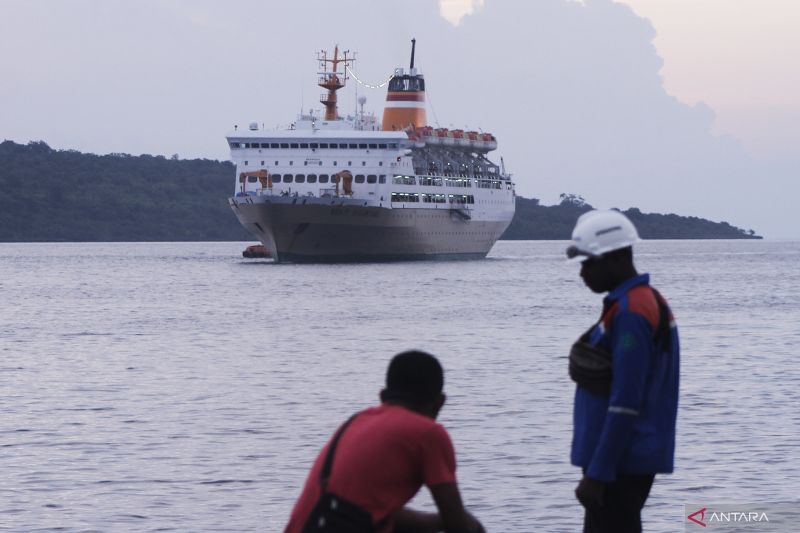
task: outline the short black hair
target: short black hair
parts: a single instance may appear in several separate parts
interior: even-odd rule
[[[444,381],[442,366],[436,358],[428,353],[416,350],[411,350],[400,353],[393,357],[387,370],[385,399],[407,403],[417,406],[425,406],[437,399],[442,392]]]

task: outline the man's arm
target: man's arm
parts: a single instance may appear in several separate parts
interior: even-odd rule
[[[438,509],[444,531],[448,533],[486,533],[480,522],[464,508],[458,487],[456,483],[442,483],[429,488]]]
[[[396,533],[437,533],[443,530],[444,526],[441,518],[438,513],[431,513],[418,511],[404,507],[395,513],[393,517],[393,521],[395,526],[393,531]]]
[[[591,462],[586,471],[586,478],[606,482],[615,481],[617,465],[632,435],[635,421],[644,398],[644,386],[652,350],[652,327],[642,315],[630,312],[621,312],[614,320],[612,327],[613,375],[609,406],[602,432]]]

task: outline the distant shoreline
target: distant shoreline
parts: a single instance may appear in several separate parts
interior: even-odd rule
[[[105,242],[200,242],[253,241],[254,237],[244,230],[228,206],[227,198],[232,194],[234,170],[233,163],[206,159],[184,160],[147,155],[135,156],[124,154],[95,155],[71,150],[54,150],[41,140],[24,145],[5,140],[0,146],[0,242],[14,243]],[[539,200],[517,197],[515,218],[500,240],[568,240],[578,215],[593,208],[579,195],[563,194],[559,204],[549,206],[541,205]],[[755,231],[738,228],[727,223],[673,214],[642,213],[639,209],[631,208],[623,211],[636,225],[642,239],[762,239]]]

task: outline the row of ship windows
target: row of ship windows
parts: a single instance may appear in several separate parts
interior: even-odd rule
[[[416,185],[417,183],[422,186],[442,186],[442,185],[450,187],[472,187],[472,181],[467,178],[444,178],[424,176],[417,179],[415,176],[395,175],[393,178],[393,183],[403,185]]]
[[[322,174],[318,175],[314,174],[298,174],[294,175],[290,174],[278,175],[271,175],[273,183],[326,183],[333,182],[328,174]],[[367,183],[372,184],[379,183],[383,184],[386,183],[386,175],[364,175],[356,174],[354,178],[355,183]],[[259,179],[255,176],[248,176],[248,183],[255,183]]]
[[[472,181],[467,178],[462,179],[456,178],[446,178],[422,177],[417,178],[414,176],[397,175],[393,177],[393,183],[401,185],[415,185],[417,184],[425,186],[440,186],[444,185],[450,187],[472,187]],[[498,180],[486,180],[478,179],[476,183],[476,188],[493,189],[502,189],[502,182]],[[509,182],[507,188],[511,187]]]
[[[312,164],[316,163],[320,166],[322,166],[323,162],[319,160],[312,160],[311,162]],[[274,163],[274,166],[280,166],[279,161],[276,160]],[[244,164],[245,166],[249,166],[249,161],[245,159]],[[309,166],[309,160],[304,161],[304,166]],[[384,162],[379,160],[378,166],[383,166]],[[333,166],[338,166],[338,161],[333,161]],[[367,162],[362,160],[362,166],[366,166]],[[352,165],[352,161],[348,161],[347,163],[349,167]],[[293,161],[289,161],[289,166],[293,166]],[[261,164],[262,168],[265,163],[262,159]]]
[[[393,192],[391,195],[391,202],[404,203],[412,203],[416,202],[431,203],[444,203],[467,204],[475,204],[474,196],[470,195],[463,195],[451,194],[447,195],[443,194],[419,193],[401,193]]]
[[[331,182],[329,174],[322,174],[318,175],[314,174],[299,174],[295,175],[291,174],[276,174],[271,176],[274,183],[327,183]],[[440,186],[444,185],[450,187],[471,187],[470,180],[433,178],[421,177],[419,180],[419,185],[426,186]],[[366,175],[356,174],[353,181],[358,184],[366,183],[371,184],[377,183],[382,184],[386,184],[386,175]],[[416,181],[415,177],[398,175],[393,177],[393,183],[403,185],[415,185]],[[498,181],[478,181],[478,188],[488,188],[501,189],[502,184]],[[248,183],[256,183],[259,179],[255,176],[248,176]]]
[[[230,142],[231,149],[251,149],[255,148],[268,149],[394,149],[398,149],[398,143],[273,143],[258,143]]]

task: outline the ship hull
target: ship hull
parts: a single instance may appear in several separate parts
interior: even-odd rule
[[[475,213],[466,209],[445,206],[400,208],[360,201],[340,199],[270,197],[264,198],[230,198],[231,207],[242,225],[264,244],[277,262],[300,263],[478,259],[486,256],[496,241],[509,225],[513,211],[504,216],[481,220],[474,217]]]

